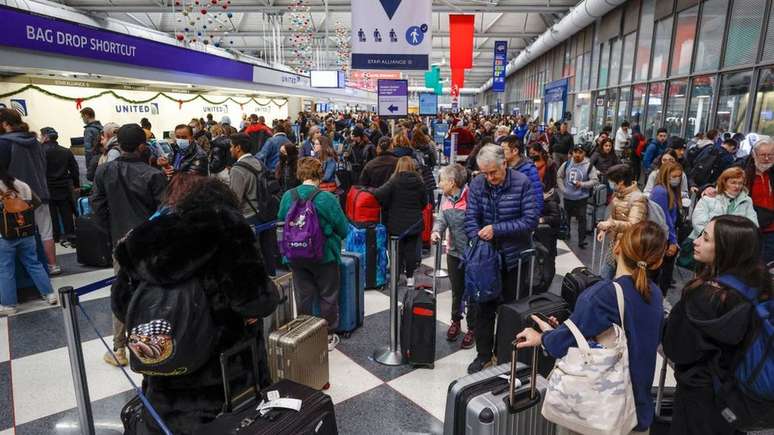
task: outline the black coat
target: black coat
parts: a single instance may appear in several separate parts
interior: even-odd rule
[[[230,144],[231,142],[229,138],[225,136],[221,136],[214,139],[211,143],[209,167],[210,174],[216,174],[224,170],[228,166],[232,166],[234,162],[230,154]]]
[[[183,214],[167,214],[146,222],[136,228],[116,247],[115,256],[120,268],[118,279],[111,292],[112,309],[117,318],[124,322],[132,295],[142,281],[161,282],[174,282],[178,276],[201,278],[216,328],[216,347],[207,363],[195,372],[180,376],[144,376],[143,385],[144,392],[174,434],[190,433],[197,427],[214,419],[223,405],[223,392],[219,358],[220,353],[245,340],[258,340],[260,383],[262,387],[269,385],[265,346],[263,339],[261,318],[270,315],[275,309],[279,298],[275,288],[271,283],[257,252],[253,232],[237,209],[223,209],[205,208]],[[231,365],[234,379],[244,376],[250,361],[240,360]],[[245,320],[255,318],[259,321],[253,326],[245,326]],[[143,412],[145,422],[153,421],[147,413]],[[205,262],[197,261],[202,258],[211,258]],[[137,433],[148,433],[141,429]]]
[[[410,234],[417,234],[422,232],[422,212],[427,203],[427,197],[424,183],[420,175],[415,172],[402,172],[390,178],[388,182],[373,192],[387,213],[387,230],[392,235],[400,235],[406,231]]]
[[[70,150],[61,146],[56,142],[45,142],[43,146],[46,158],[46,169],[47,183],[51,199],[59,200],[63,200],[72,198],[72,189],[80,187],[79,168],[74,156]]]
[[[391,152],[384,152],[376,157],[365,166],[359,180],[360,184],[365,187],[378,188],[385,184],[390,178],[394,172],[399,158]]]
[[[171,163],[175,166],[176,172],[207,176],[209,173],[209,166],[208,157],[206,151],[199,146],[195,141],[192,141],[189,146],[185,151],[181,151],[176,144],[173,147],[175,154]],[[175,165],[178,154],[182,152],[183,155],[179,165]]]

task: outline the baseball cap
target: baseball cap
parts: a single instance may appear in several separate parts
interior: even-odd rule
[[[573,145],[572,150],[572,151],[579,150],[583,150],[585,153],[587,150],[583,143],[577,143]]]
[[[58,132],[52,127],[45,127],[40,130],[41,135],[46,136],[50,136],[48,137],[54,136],[58,137]]]
[[[226,124],[230,125],[231,123],[230,118],[227,116],[223,116],[220,121],[221,124]]]

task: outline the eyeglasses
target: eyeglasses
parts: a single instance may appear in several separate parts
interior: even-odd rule
[[[766,154],[756,152],[755,154],[757,158],[765,160],[770,160],[774,159],[774,153],[764,153]]]

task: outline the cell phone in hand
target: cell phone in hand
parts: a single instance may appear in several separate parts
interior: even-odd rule
[[[554,323],[549,317],[542,313],[538,312],[537,311],[534,315],[551,326],[556,328],[556,324],[555,326]],[[538,325],[536,324],[532,326],[532,327],[540,332],[541,331]]]

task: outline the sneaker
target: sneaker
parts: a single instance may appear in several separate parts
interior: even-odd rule
[[[449,327],[447,331],[447,338],[446,336],[447,341],[456,341],[461,332],[461,328],[460,321],[452,321],[452,323]]]
[[[467,370],[468,374],[473,374],[479,372],[484,369],[492,365],[491,358],[487,358],[485,359],[479,356],[477,356],[472,363],[468,366]]]
[[[414,287],[415,285],[415,281],[414,277],[410,277],[406,279],[406,285],[409,287]]]
[[[468,330],[465,334],[462,340],[461,344],[461,348],[464,349],[468,349],[472,348],[475,344],[475,335],[473,330]]]
[[[16,314],[17,310],[16,306],[12,306],[0,305],[0,317],[3,317],[12,315]]]
[[[44,297],[45,300],[51,305],[55,305],[58,303],[58,299],[57,294],[52,292]]]
[[[328,350],[329,352],[334,350],[338,344],[339,344],[340,340],[339,336],[336,334],[330,334],[328,337]]]
[[[122,366],[128,366],[128,361],[125,349],[119,349],[113,353],[107,352],[104,354],[103,359],[107,364],[117,367]]]
[[[52,276],[61,274],[62,272],[61,267],[55,264],[51,265],[48,265],[49,275],[53,275]]]

